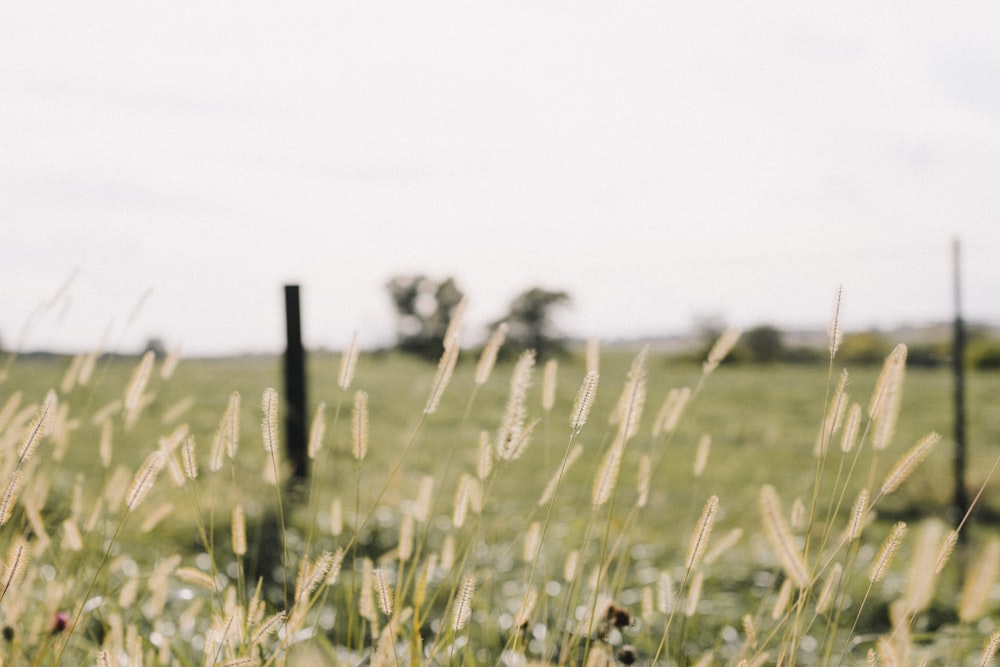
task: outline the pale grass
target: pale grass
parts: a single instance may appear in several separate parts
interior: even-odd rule
[[[152,488],[158,474],[164,465],[165,459],[164,453],[159,449],[149,454],[134,476],[125,494],[125,504],[129,512],[133,512],[146,497]]]
[[[774,487],[768,484],[762,487],[760,498],[760,505],[767,537],[773,548],[784,571],[798,588],[807,588],[810,583],[810,578],[804,558],[796,543],[790,528],[783,515],[780,504],[780,500]]]
[[[543,370],[542,395],[542,409],[547,413],[551,411],[555,404],[556,392],[558,376],[558,361],[554,358],[546,361]]]
[[[885,477],[880,489],[880,495],[887,495],[894,492],[912,472],[930,453],[942,437],[936,433],[930,433],[924,437],[902,456]]]
[[[273,388],[267,388],[263,393],[261,407],[264,415],[261,426],[261,431],[264,449],[267,453],[273,453],[277,450],[279,441],[278,432],[278,406],[279,400],[277,391]]]
[[[134,422],[142,405],[142,397],[149,380],[156,355],[151,351],[147,351],[143,356],[134,371],[128,385],[125,390],[123,400],[123,408],[127,423]]]
[[[985,614],[992,589],[997,582],[1000,571],[1000,538],[989,538],[983,549],[977,554],[968,571],[964,581],[958,606],[958,618],[965,623],[970,623],[979,619]]]
[[[693,466],[693,474],[696,478],[701,477],[705,470],[707,463],[712,440],[710,434],[703,434],[699,439],[696,450]]]
[[[500,323],[496,328],[488,340],[482,351],[476,366],[474,377],[474,383],[481,386],[487,382],[492,372],[496,362],[499,351],[505,341],[509,326],[507,323]]]
[[[904,522],[897,522],[893,527],[881,546],[879,551],[876,556],[868,576],[869,580],[873,583],[877,583],[883,578],[888,567],[895,555],[907,532],[907,524]]]
[[[476,577],[473,575],[467,575],[463,581],[452,612],[452,630],[459,631],[463,629],[471,616],[473,599],[475,594],[476,584]]]
[[[998,650],[1000,650],[1000,631],[994,631],[987,639],[983,649],[983,651],[980,663],[981,667],[986,667],[993,659],[997,654]]]
[[[55,412],[58,400],[54,390],[49,390],[38,412],[26,429],[17,453],[17,466],[22,465],[28,461],[48,429],[50,420]]]
[[[369,430],[368,392],[361,390],[355,392],[351,419],[352,447],[352,453],[355,459],[359,462],[363,461],[367,455],[368,448]]]
[[[446,343],[435,377],[432,382],[431,391],[423,411],[424,415],[430,415],[437,411],[442,397],[452,377],[458,358],[460,349],[456,343],[449,343],[447,338]]]
[[[703,365],[703,375],[707,375],[713,372],[725,358],[736,344],[741,335],[741,330],[737,327],[731,327],[723,332],[711,348]]]
[[[341,356],[338,378],[338,385],[342,391],[347,391],[350,387],[353,381],[355,374],[360,351],[358,333],[356,330],[353,334],[347,347],[343,352]]]
[[[315,459],[323,447],[326,428],[325,414],[326,410],[326,403],[322,401],[317,405],[310,427],[307,445],[307,455],[309,459]]]
[[[640,509],[647,506],[649,499],[651,474],[652,470],[652,458],[648,453],[644,453],[640,457],[637,474],[637,478],[636,493],[637,497],[636,502],[636,507]]]
[[[907,350],[906,345],[898,344],[886,359],[871,399],[868,412],[873,421],[872,447],[877,451],[884,449],[888,446],[894,434],[900,411]]]
[[[526,419],[526,402],[527,392],[530,386],[535,359],[535,354],[533,350],[527,350],[521,354],[514,368],[510,382],[510,390],[502,419],[497,433],[495,446],[497,458],[502,461],[511,460],[520,440]]]
[[[721,539],[712,536],[716,518],[721,524],[732,514],[722,511],[718,496],[709,497],[688,543],[688,552],[645,563],[644,582],[633,582],[632,541],[643,533],[635,527],[643,513],[637,511],[664,499],[671,503],[677,490],[661,485],[654,466],[655,447],[671,444],[660,437],[674,434],[691,399],[703,387],[672,389],[651,424],[640,427],[645,402],[645,360],[633,364],[615,411],[617,428],[573,441],[589,418],[597,388],[596,360],[569,415],[570,439],[560,466],[550,475],[537,504],[562,509],[550,539],[545,539],[550,517],[536,521],[532,509],[527,516],[507,516],[511,499],[501,495],[498,503],[488,492],[501,470],[518,471],[512,465],[524,451],[538,422],[529,418],[527,401],[533,361],[518,360],[495,445],[472,419],[468,429],[455,427],[453,441],[445,444],[462,452],[455,460],[463,467],[448,473],[395,476],[411,443],[400,448],[387,480],[391,478],[392,509],[380,503],[381,491],[366,516],[358,502],[353,529],[345,535],[343,509],[337,496],[330,500],[328,527],[316,549],[331,545],[313,560],[308,545],[294,560],[284,544],[283,568],[297,568],[296,589],[287,617],[282,611],[268,616],[259,588],[250,601],[243,583],[231,583],[215,592],[216,582],[227,582],[224,565],[209,546],[213,536],[204,536],[212,571],[199,560],[199,568],[180,566],[180,559],[165,554],[140,575],[126,573],[118,564],[129,558],[124,551],[106,577],[95,576],[90,588],[108,600],[101,612],[109,627],[108,645],[135,662],[142,647],[136,623],[113,607],[133,607],[151,618],[169,618],[178,627],[204,626],[207,664],[295,665],[291,656],[315,645],[309,634],[319,632],[319,620],[330,604],[346,601],[347,612],[338,607],[335,628],[352,627],[347,649],[367,651],[373,664],[420,664],[423,659],[478,665],[480,641],[493,631],[514,633],[513,628],[525,627],[525,641],[514,643],[515,653],[495,653],[493,647],[482,647],[490,655],[489,662],[520,661],[527,664],[567,641],[566,665],[573,655],[578,662],[613,664],[613,654],[622,640],[650,648],[666,621],[661,647],[666,648],[671,615],[679,610],[680,642],[671,635],[663,660],[690,664],[694,654],[717,660],[717,664],[765,664],[777,654],[795,660],[782,642],[797,641],[816,619],[811,616],[812,588],[822,578],[822,586],[817,588],[814,613],[824,617],[829,629],[824,632],[838,633],[837,614],[855,610],[862,619],[858,601],[847,593],[851,575],[863,573],[865,562],[852,560],[871,551],[862,550],[862,528],[873,516],[869,488],[862,488],[846,520],[850,547],[841,551],[843,543],[822,544],[807,559],[799,544],[816,529],[798,497],[793,505],[791,525],[806,532],[797,536],[786,521],[776,489],[767,485],[760,491],[764,529],[786,577],[774,602],[774,623],[768,622],[766,609],[742,610],[728,622],[743,631],[738,653],[719,638],[706,636],[716,620],[707,611],[718,607],[712,564],[745,536],[748,526],[731,526]],[[85,544],[115,546],[118,530],[111,536],[116,508],[125,505],[119,530],[150,492],[159,471],[166,466],[177,482],[196,481],[198,463],[193,434],[182,424],[162,438],[129,483],[127,468],[114,466],[110,444],[115,408],[98,425],[109,444],[95,447],[107,472],[95,483],[104,490],[95,498],[86,498],[85,485],[79,474],[73,487],[72,517],[46,527],[45,481],[25,504],[23,520],[16,510],[25,480],[33,484],[40,474],[32,464],[11,474],[0,500],[0,524],[23,525],[37,536],[31,544],[48,557],[53,548],[44,544],[47,530],[58,537],[62,555],[85,553]],[[912,616],[933,600],[935,577],[926,576],[938,564],[943,568],[958,531],[951,533],[949,549],[937,549],[944,528],[920,529],[902,602],[893,609],[893,635],[882,639],[877,655],[908,665]],[[573,535],[569,522],[587,520],[559,505],[578,497],[578,489],[560,488],[570,468],[581,461],[595,469],[591,522],[598,508],[606,508],[606,521],[599,554],[586,536],[581,542],[566,541],[565,535]],[[827,446],[839,433],[842,453],[857,453],[860,430],[863,428],[860,404],[849,404],[845,373],[832,397],[829,410],[824,411],[821,456],[836,456]],[[631,604],[641,604],[641,623],[609,634],[607,638],[562,636],[562,628],[581,628],[585,633],[602,623],[604,604],[627,591]],[[206,458],[210,469],[219,470],[226,452],[234,458],[239,435],[239,393],[234,392]],[[898,490],[938,439],[935,433],[904,454],[877,488],[880,497]],[[182,490],[165,483],[159,503],[146,515],[140,530],[151,530],[177,511],[169,501],[180,494],[194,494],[202,484],[189,484]],[[365,542],[370,551],[347,559],[349,595],[335,589],[346,556],[377,514],[380,526],[379,542]],[[254,547],[247,543],[243,497],[231,501],[232,552],[240,559]],[[261,406],[264,417],[260,428],[265,452],[278,455],[277,394],[269,407],[266,391]],[[351,429],[352,451],[367,453],[367,399],[364,407],[364,429],[359,429],[356,406],[349,426],[335,421],[328,434],[335,442]],[[886,577],[904,529],[895,527],[869,572],[871,585]],[[696,479],[705,475],[712,435],[703,433],[697,447],[684,451],[684,468]],[[54,404],[52,443],[72,433],[74,421],[83,422],[68,403]],[[613,503],[622,468],[636,473],[635,506],[626,512]],[[560,409],[554,385],[558,365],[546,364],[541,388],[541,409],[547,412]],[[531,574],[514,556],[516,574],[495,571],[488,548],[498,543],[506,558],[521,547],[521,561],[531,566]],[[170,594],[180,580],[210,592],[181,610]],[[892,392],[899,389],[885,386],[876,390],[873,426],[890,419]],[[310,439],[310,457],[323,450],[325,419],[322,403],[314,416]],[[703,376],[715,371],[735,339],[719,342],[702,369]],[[991,589],[997,573],[971,572],[965,588]],[[180,636],[158,646],[161,661],[183,653]],[[58,661],[68,646],[67,661],[83,656],[79,641],[59,640]],[[449,335],[442,363],[458,358],[457,327]],[[834,493],[854,494],[859,489],[855,478],[839,478]],[[9,398],[0,416],[14,424],[21,399]],[[83,613],[83,600],[97,599],[68,587],[65,594],[80,598],[70,637]],[[245,482],[244,469],[260,467],[233,460],[232,482]],[[539,632],[543,623],[549,638],[539,644],[530,644],[528,632]],[[650,447],[633,455],[625,446],[634,438]],[[967,609],[961,613],[970,633],[979,616]],[[455,489],[451,519],[455,530],[449,529],[446,496]],[[752,534],[744,551],[732,557],[742,560],[759,542]],[[22,586],[39,578],[32,563]],[[534,569],[537,566],[547,584],[533,585]],[[549,439],[550,419],[535,437]],[[74,386],[75,368],[64,377],[65,386]],[[839,505],[830,514],[843,520],[846,508]],[[151,395],[142,389],[132,411]],[[156,659],[156,651],[147,645],[147,663]],[[275,481],[280,479],[275,456],[271,459]],[[684,571],[676,590],[672,573]],[[117,586],[113,598],[99,588]],[[423,647],[423,640],[433,634],[434,646]],[[555,585],[562,557],[562,585]],[[834,333],[831,334],[831,356],[837,351]],[[960,601],[971,610],[982,603]],[[850,638],[845,642],[845,655],[853,649]],[[22,580],[17,576],[4,576],[8,583]],[[5,612],[9,613],[12,598],[5,598]],[[640,664],[650,663],[649,655],[640,656]],[[715,657],[702,652],[714,645]],[[508,589],[501,607],[497,596]],[[981,558],[1000,560],[995,552]],[[831,664],[818,653],[819,664]],[[667,518],[666,531],[676,530]],[[658,514],[643,520],[660,521]],[[692,618],[703,609],[705,618]],[[705,605],[701,606],[702,591],[706,591]]]
[[[719,498],[713,495],[707,501],[689,544],[685,565],[686,570],[693,570],[699,563],[709,541],[719,503]]]
[[[573,433],[578,433],[586,423],[593,405],[596,395],[599,380],[599,376],[598,372],[594,370],[589,370],[586,375],[577,394],[571,414],[570,421],[570,426]]]
[[[379,608],[386,617],[391,617],[393,612],[393,600],[392,589],[386,571],[380,568],[376,568],[373,573],[375,588],[377,595],[377,600]]]

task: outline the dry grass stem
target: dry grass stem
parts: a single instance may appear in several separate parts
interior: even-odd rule
[[[760,499],[761,510],[764,520],[765,532],[785,572],[798,588],[807,588],[811,582],[804,559],[795,541],[793,534],[782,513],[780,505],[780,500],[774,487],[766,484],[762,489]]]
[[[843,291],[843,287],[839,285],[835,295],[833,308],[833,312],[828,329],[828,348],[830,359],[834,358],[843,340],[843,333],[841,325],[841,314]]]
[[[180,580],[190,584],[198,586],[206,590],[215,592],[215,582],[211,575],[196,568],[190,567],[180,567],[175,570],[174,575]]]
[[[579,432],[586,422],[593,404],[596,394],[599,378],[598,372],[592,370],[587,373],[576,397],[571,415],[570,422],[571,429],[574,434]]]
[[[938,548],[944,529],[944,524],[937,520],[929,520],[923,522],[918,529],[911,557],[906,586],[903,597],[904,605],[907,613],[914,613],[926,609],[932,601],[937,577],[935,570]]]
[[[722,538],[717,540],[715,545],[705,554],[703,563],[710,564],[714,562],[724,553],[735,545],[742,537],[744,532],[742,528],[738,527],[729,530]]]
[[[413,555],[415,532],[415,518],[411,515],[404,515],[400,521],[400,525],[398,541],[398,559],[402,562],[408,561]]]
[[[391,617],[393,612],[393,602],[392,589],[389,583],[387,573],[380,568],[376,568],[373,573],[378,605],[383,614],[388,617]]]
[[[412,516],[420,522],[424,522],[429,521],[432,507],[435,478],[430,475],[421,476],[416,499],[414,503]]]
[[[912,472],[914,468],[926,458],[942,437],[938,434],[933,432],[925,436],[906,453],[894,466],[886,476],[880,490],[880,495],[887,495],[895,491]]]
[[[751,648],[756,648],[757,644],[757,635],[753,618],[750,614],[745,614],[742,618],[742,623],[747,643]]]
[[[627,441],[636,434],[646,398],[646,375],[645,364],[648,348],[643,348],[633,361],[624,387],[616,407],[611,416],[611,424],[618,424],[619,428]]]
[[[1000,538],[993,537],[989,539],[983,549],[977,554],[968,571],[963,586],[958,607],[958,618],[965,623],[971,623],[978,620],[985,614],[991,594],[1000,574]]]
[[[897,522],[893,527],[881,547],[874,561],[868,576],[869,580],[873,583],[878,583],[884,576],[887,569],[907,532],[907,526],[905,522]]]
[[[486,383],[490,376],[495,365],[499,351],[505,340],[510,325],[501,322],[496,328],[488,340],[481,353],[475,370],[474,381],[475,385],[482,385]]]
[[[981,667],[986,667],[994,658],[1000,648],[1000,630],[993,632],[988,638],[984,646],[980,663]]]
[[[542,407],[545,412],[549,412],[554,408],[558,373],[558,361],[555,359],[549,359],[544,366],[543,374],[542,395]]]
[[[185,442],[182,449],[182,464],[184,473],[187,478],[192,480],[197,478],[198,474],[198,467],[195,452],[196,445],[193,437],[188,437]]]
[[[486,431],[481,431],[479,441],[479,455],[477,461],[477,474],[480,480],[484,480],[489,476],[493,466],[493,451],[492,446],[489,440],[489,433]]]
[[[678,424],[692,393],[689,387],[670,389],[654,421],[653,432],[654,437],[664,434],[669,434],[676,430]]]
[[[26,569],[29,556],[29,549],[27,540],[22,535],[17,535],[14,539],[9,549],[0,581],[0,588],[2,588],[2,596],[5,596],[12,584],[24,574]]]
[[[17,456],[19,464],[27,462],[47,430],[51,417],[55,412],[57,404],[57,398],[54,390],[49,390],[38,412],[27,428],[18,450]]]
[[[355,392],[354,399],[351,424],[352,428],[352,453],[355,459],[360,462],[364,460],[367,454],[368,446],[369,417],[368,414],[368,395],[366,391],[360,390]]]
[[[827,574],[820,592],[817,597],[815,606],[817,614],[825,614],[829,608],[835,597],[835,594],[840,585],[841,579],[843,572],[843,567],[839,562],[835,562]]]
[[[458,303],[451,310],[449,314],[449,321],[443,338],[445,347],[451,346],[459,347],[459,340],[460,334],[468,304],[468,298],[463,296]]]
[[[310,428],[307,449],[307,454],[310,459],[315,459],[318,454],[322,449],[326,426],[325,417],[326,403],[321,401],[317,406]]]
[[[741,334],[741,330],[736,327],[732,327],[723,332],[708,353],[706,361],[703,364],[703,374],[707,375],[713,372],[729,353],[735,345]]]
[[[599,339],[593,337],[588,339],[586,346],[585,355],[586,373],[599,373],[600,345]]]
[[[465,626],[471,616],[472,608],[472,603],[475,592],[476,584],[476,579],[474,575],[467,575],[463,580],[460,590],[455,602],[452,615],[452,627],[454,631],[461,631]]]
[[[959,534],[959,530],[951,530],[946,536],[944,541],[939,549],[934,573],[938,574],[942,571],[950,558],[958,541]]]
[[[650,489],[650,482],[652,467],[652,460],[649,454],[643,454],[640,458],[638,467],[637,478],[637,492],[636,507],[643,508],[648,504]]]
[[[592,505],[594,509],[599,508],[609,500],[616,485],[626,443],[624,433],[620,431],[618,435],[603,457],[592,488]]]
[[[841,437],[840,448],[843,453],[847,453],[853,450],[857,440],[861,423],[862,411],[860,404],[854,403],[851,407],[848,413],[846,422]]]
[[[141,398],[148,382],[155,359],[155,354],[151,351],[147,351],[134,371],[125,391],[123,402],[123,407],[127,418],[135,413],[141,407]]]
[[[583,446],[578,444],[572,447],[567,456],[565,461],[549,480],[544,490],[537,503],[539,507],[545,506],[553,498],[558,486],[565,475],[583,453]]]
[[[278,404],[279,400],[277,391],[273,388],[268,388],[263,392],[262,399],[263,421],[262,420],[261,430],[264,448],[266,452],[273,453],[277,451],[278,445]]]
[[[450,344],[446,338],[446,344],[436,372],[428,399],[423,411],[425,415],[433,414],[437,409],[445,390],[450,382],[459,355],[460,349],[457,344]]]
[[[869,494],[868,488],[864,488],[859,493],[852,508],[850,521],[848,526],[847,535],[849,541],[854,541],[860,537],[861,531],[864,526],[864,518],[867,514]]]
[[[772,620],[778,620],[782,618],[791,600],[795,585],[791,579],[785,578],[778,591],[771,613]]]
[[[147,457],[134,476],[125,495],[125,503],[128,511],[133,512],[151,490],[157,476],[164,464],[164,455],[162,450],[156,450]]]
[[[531,376],[535,361],[535,352],[529,349],[521,354],[514,368],[510,382],[510,390],[507,402],[497,435],[496,448],[498,460],[510,460],[513,456],[517,443],[521,436],[526,416],[526,395],[531,382]]]
[[[887,447],[894,434],[901,403],[903,381],[907,352],[907,346],[900,344],[895,347],[886,360],[870,401],[869,414],[874,424],[872,439],[872,445],[875,450],[881,450]]]
[[[719,501],[718,496],[712,495],[707,502],[690,541],[684,568],[690,571],[695,568],[704,552],[711,534]]]
[[[695,477],[701,477],[707,464],[709,452],[711,444],[711,437],[707,434],[703,434],[699,440],[696,451],[693,467],[693,473]]]
[[[704,572],[698,571],[691,580],[685,607],[685,615],[690,618],[696,614],[701,598],[704,580]]]
[[[235,503],[233,507],[231,535],[232,541],[232,546],[234,554],[241,557],[245,555],[247,551],[247,547],[246,524],[245,513],[242,503]]]
[[[347,347],[341,355],[338,378],[338,385],[342,391],[347,391],[350,387],[353,381],[359,356],[359,350],[358,333],[356,330],[352,335],[351,339]]]
[[[6,484],[0,503],[0,526],[4,525],[9,521],[21,490],[24,474],[19,470],[14,470]]]

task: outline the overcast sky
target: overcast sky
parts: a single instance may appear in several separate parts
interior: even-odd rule
[[[854,329],[952,317],[950,244],[956,236],[963,241],[966,316],[1000,322],[1000,3],[903,2],[447,2],[59,2],[6,0],[0,7],[0,336],[12,348],[26,331],[25,348],[132,350],[154,335],[193,354],[280,350],[283,344],[282,284],[302,284],[307,345],[341,347],[356,329],[368,346],[392,340],[393,316],[383,284],[397,272],[453,276],[471,298],[466,342],[476,342],[520,290],[536,285],[570,292],[574,304],[559,319],[567,333],[605,338],[683,332],[704,316],[739,325],[826,326],[836,286],[844,285],[844,324]]]

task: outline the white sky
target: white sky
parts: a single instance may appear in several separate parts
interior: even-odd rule
[[[853,329],[951,317],[950,242],[957,235],[963,242],[966,317],[1000,321],[1000,4],[908,2],[767,3],[569,2],[60,2],[7,0],[0,9],[0,335],[9,348],[30,320],[25,347],[88,350],[98,345],[129,351],[156,335],[192,354],[280,350],[283,345],[282,283],[302,284],[307,345],[340,347],[356,328],[367,345],[391,341],[394,317],[383,285],[396,272],[455,277],[471,299],[466,339],[474,342],[520,290],[535,285],[569,291],[575,301],[560,323],[574,335],[611,337],[683,332],[705,314],[739,325],[826,326],[836,286],[845,285],[844,324]],[[72,275],[70,287],[54,305],[51,298]]]

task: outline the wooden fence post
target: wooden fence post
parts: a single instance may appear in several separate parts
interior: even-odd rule
[[[292,466],[293,480],[304,481],[308,477],[307,432],[307,409],[305,351],[302,342],[299,291],[299,285],[285,285],[286,334],[287,344],[284,356],[284,369],[286,425],[286,448],[288,459]]]
[[[966,339],[961,304],[961,284],[960,241],[956,238],[953,242],[953,263],[954,305],[955,311],[952,355],[954,380],[954,432],[955,444],[953,456],[954,472],[954,495],[953,504],[954,520],[957,525],[967,513],[969,504],[965,482],[966,456],[965,371],[965,355]]]

